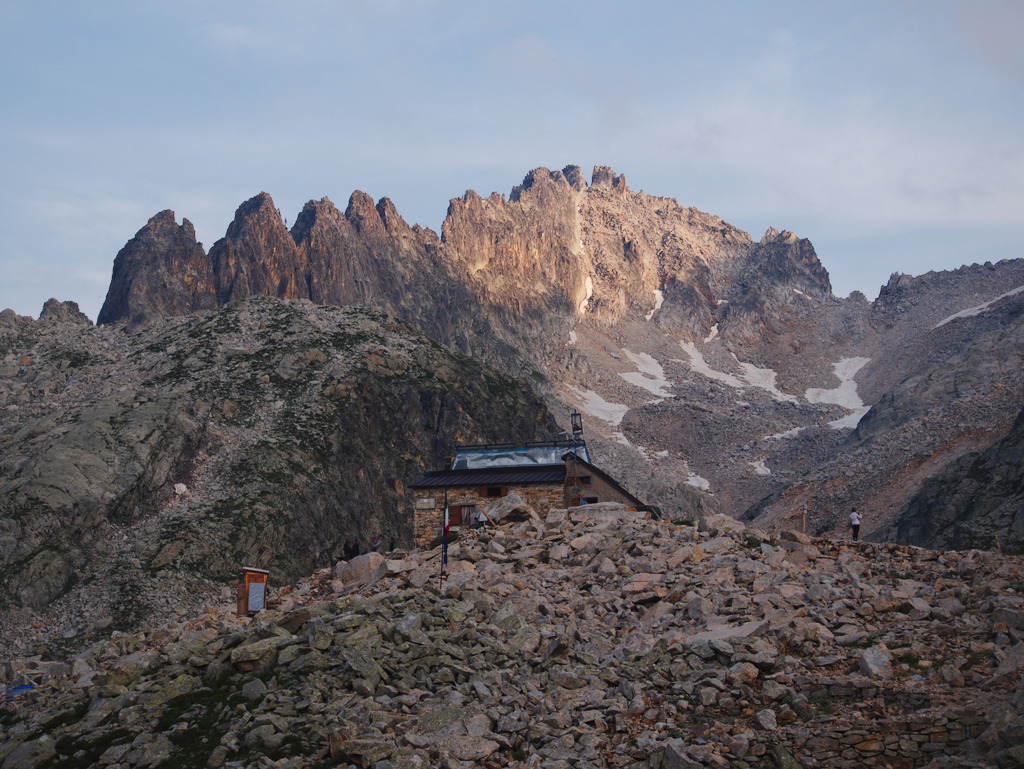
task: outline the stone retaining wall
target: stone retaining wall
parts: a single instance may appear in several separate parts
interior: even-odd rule
[[[793,679],[794,688],[811,698],[817,698],[825,700],[860,701],[883,697],[889,702],[894,702],[909,710],[917,710],[928,705],[931,694],[928,690],[908,688],[906,681],[896,686],[890,682],[879,681],[866,678],[816,678],[805,676],[798,676]]]
[[[881,717],[877,719],[837,718],[834,728],[814,730],[815,724],[785,730],[780,741],[803,766],[819,766],[834,769],[856,769],[860,767],[890,767],[894,769],[914,769],[942,755],[955,754],[960,744],[981,734],[988,724],[976,713],[957,711],[946,713],[930,711],[895,717]]]
[[[413,528],[414,546],[422,548],[430,548],[435,543],[439,536],[441,528],[445,493],[443,489],[416,489],[413,493]],[[535,510],[545,512],[552,508],[563,508],[564,488],[561,484],[547,484],[545,485],[516,485],[507,487],[509,493],[514,493],[518,495]],[[481,496],[479,487],[448,489],[448,500],[450,505],[476,505],[478,509],[485,509],[495,502],[498,498]],[[421,505],[427,500],[433,500],[433,507],[426,508]]]

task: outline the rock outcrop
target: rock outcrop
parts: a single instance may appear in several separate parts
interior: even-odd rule
[[[551,438],[557,428],[541,400],[522,383],[439,346],[392,317],[364,308],[323,308],[308,303],[255,296],[205,314],[158,320],[133,328],[53,321],[51,305],[39,322],[0,314],[0,341],[6,354],[0,387],[0,553],[3,603],[43,609],[59,598],[78,612],[67,637],[88,634],[99,618],[132,627],[133,594],[155,595],[175,588],[203,595],[190,580],[200,578],[212,586],[234,577],[242,564],[270,568],[276,579],[294,579],[338,558],[346,536],[402,540],[408,536],[404,484],[442,463],[458,443]]]
[[[1011,549],[1024,547],[1024,522],[1019,521],[1020,479],[1024,473],[1024,459],[1016,448],[1020,438],[1015,420],[1024,401],[1024,297],[1024,291],[964,317],[933,323],[923,341],[912,345],[926,359],[918,360],[916,372],[881,395],[833,456],[749,510],[744,517],[764,525],[796,525],[807,503],[813,532],[842,530],[849,508],[855,504],[862,513],[866,535],[874,539],[893,539],[908,544],[950,547],[994,547],[998,536],[1002,545]]]
[[[1008,435],[982,451],[966,454],[924,483],[892,530],[886,533],[888,539],[907,544],[938,543],[947,548],[1004,548],[1017,552],[1024,550],[1024,427],[1024,409],[1018,415]]]
[[[154,318],[183,315],[199,310],[215,309],[218,305],[211,264],[201,244],[197,242],[193,225],[185,218],[180,226],[176,224],[173,210],[165,210],[152,217],[121,250],[115,258],[111,283],[104,303],[97,318],[99,325],[120,320]]]

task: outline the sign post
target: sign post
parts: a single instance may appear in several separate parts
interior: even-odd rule
[[[244,573],[243,581],[239,583],[236,611],[237,616],[251,616],[266,608],[268,570],[261,569],[254,567],[243,567]]]
[[[441,566],[439,589],[443,589],[444,575],[445,568],[448,560],[448,540],[450,528],[450,512],[447,491],[445,491],[445,499],[442,520],[442,543]]]

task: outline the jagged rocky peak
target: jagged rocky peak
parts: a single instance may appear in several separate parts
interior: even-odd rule
[[[351,194],[345,214],[346,218],[350,221],[359,234],[368,233],[383,234],[385,230],[383,219],[372,198],[364,192],[357,190]]]
[[[327,222],[336,223],[344,219],[343,215],[329,198],[325,196],[319,200],[310,200],[305,204],[294,222],[291,232],[294,240],[298,243],[311,237],[314,231],[325,226]]]
[[[39,317],[39,321],[49,321],[62,323],[92,325],[91,321],[85,314],[81,312],[78,304],[73,301],[61,301],[55,298],[51,298],[45,302]]]
[[[586,190],[587,185],[581,169],[578,165],[567,165],[562,171],[562,173],[570,185],[578,191]]]
[[[246,296],[266,294],[287,298],[308,298],[308,288],[302,275],[303,271],[296,245],[270,195],[262,192],[240,205],[226,235],[211,247],[210,256],[215,277],[216,294],[220,304]]]
[[[576,165],[567,165],[561,170],[550,170],[545,167],[539,167],[528,172],[521,184],[514,187],[509,196],[509,201],[519,201],[526,191],[535,191],[546,187],[559,188],[567,187],[578,192],[586,191],[588,186],[581,168]],[[609,166],[594,166],[591,187],[597,189],[606,188],[624,192],[628,191],[624,175],[617,175]]]
[[[402,218],[392,200],[387,197],[382,197],[376,205],[376,209],[385,229],[389,234],[394,235],[411,232],[410,228],[406,221]]]
[[[769,228],[755,250],[755,261],[772,271],[768,276],[786,288],[793,289],[821,298],[831,294],[831,286],[828,272],[821,263],[810,240],[805,238],[801,238],[789,231],[778,232],[773,228]]]
[[[507,202],[493,195],[485,200],[471,190],[461,198],[452,200],[442,230],[445,258],[458,269],[458,279],[465,281],[482,302],[500,313],[517,316],[527,312],[566,314],[571,312],[577,287],[583,286],[584,270],[577,251],[580,238],[578,207],[581,196],[562,172],[539,168],[528,172],[522,184],[512,189]]]
[[[265,191],[261,191],[242,204],[236,212],[236,218],[239,213],[250,214],[257,211],[278,212],[271,195]]]
[[[740,343],[767,343],[768,339],[785,337],[803,321],[799,319],[811,311],[810,302],[816,306],[832,297],[830,278],[826,269],[819,260],[811,242],[788,231],[780,231],[770,228],[751,250],[748,257],[738,264],[739,270],[733,282],[726,286],[725,298],[728,303],[721,312],[721,333],[724,338]]]
[[[520,201],[525,193],[529,191],[535,195],[550,187],[561,193],[567,192],[570,188],[578,191],[583,189],[579,184],[581,180],[575,173],[571,182],[564,171],[552,171],[544,167],[539,167],[528,172],[521,184],[513,188],[509,197],[509,201]],[[573,168],[578,172],[578,167],[569,166],[565,168],[570,172]]]
[[[274,203],[272,198],[266,191],[262,191],[241,204],[236,210],[235,216],[226,233],[226,238],[237,238],[253,227],[264,229],[278,225],[283,229],[284,225],[281,213]]]
[[[624,174],[620,175],[616,175],[615,171],[610,167],[606,166],[595,166],[593,170],[592,177],[591,186],[596,189],[614,189],[621,192],[628,191]]]
[[[383,197],[375,203],[369,195],[356,189],[351,195],[345,212],[341,213],[327,197],[306,203],[291,232],[297,244],[305,241],[311,250],[311,263],[318,261],[327,262],[342,256],[349,256],[356,243],[389,251],[399,242],[436,243],[436,234],[431,230],[417,225],[412,227],[405,221],[390,198]],[[317,230],[335,230],[335,243],[330,243],[328,239],[315,242]],[[340,232],[344,233],[345,243],[336,242]],[[323,251],[334,248],[334,252]]]
[[[790,244],[794,244],[798,242],[799,238],[794,233],[785,230],[781,232],[770,226],[761,238],[760,245],[766,245],[770,243],[779,242]]]
[[[99,324],[146,316],[182,315],[201,309],[212,309],[218,305],[213,288],[213,275],[210,262],[201,244],[196,239],[194,227],[187,218],[178,226],[173,210],[164,210],[152,217],[121,250],[115,257],[111,282],[106,298],[97,319]]]

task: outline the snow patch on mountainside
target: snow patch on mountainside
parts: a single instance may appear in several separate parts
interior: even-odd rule
[[[578,312],[581,316],[585,314],[589,302],[593,296],[593,279],[588,275],[585,281],[585,286],[586,294],[583,300],[578,304]]]
[[[654,289],[653,291],[655,302],[654,308],[644,316],[647,321],[649,321],[653,318],[653,315],[663,306],[664,298],[662,291],[658,289]]]
[[[742,362],[732,355],[743,370],[743,379],[752,386],[767,390],[776,400],[794,403],[798,401],[797,397],[781,392],[776,385],[777,373],[771,369],[758,367],[753,364]]]
[[[835,375],[840,381],[840,386],[831,389],[819,388],[808,388],[805,392],[805,397],[808,402],[814,404],[834,404],[850,410],[855,410],[863,407],[863,403],[857,392],[857,386],[853,376],[871,359],[867,358],[844,358],[832,365]]]
[[[857,385],[854,378],[856,374],[871,359],[860,357],[842,358],[833,365],[834,374],[840,381],[840,386],[831,389],[817,388],[808,388],[805,392],[805,397],[808,402],[814,404],[833,404],[849,410],[851,413],[839,419],[831,421],[829,425],[835,429],[853,428],[858,424],[861,418],[869,409],[863,403],[857,391]]]
[[[610,403],[592,390],[583,390],[569,385],[569,389],[578,397],[578,406],[581,410],[589,415],[602,420],[613,426],[618,426],[630,407],[623,404]]]
[[[629,359],[637,368],[637,372],[628,372],[618,374],[622,379],[647,391],[662,399],[671,397],[672,393],[668,389],[673,384],[666,379],[664,369],[653,356],[646,353],[634,353],[627,349],[622,350]]]
[[[753,364],[741,362],[733,355],[734,359],[741,368],[743,372],[739,377],[713,369],[706,361],[701,353],[692,342],[679,342],[683,349],[688,354],[691,370],[740,390],[749,387],[753,387],[765,390],[778,400],[795,403],[797,399],[793,396],[782,392],[778,389],[775,382],[777,374],[773,369],[761,368]]]
[[[829,422],[828,425],[834,429],[851,429],[856,428],[863,416],[870,410],[868,406],[854,410],[846,416]]]
[[[713,369],[706,361],[701,353],[692,342],[680,342],[681,346],[688,356],[691,369],[696,372],[714,380],[720,381],[727,385],[737,389],[743,389],[744,383],[736,377],[730,374]]]
[[[1005,298],[1024,292],[1024,286],[1019,286],[989,301],[971,308],[966,309],[951,315],[942,320],[933,327],[936,329],[954,320],[968,317],[977,316],[994,304]]]
[[[634,445],[634,447],[639,454],[648,462],[653,463],[660,459],[666,458],[670,456],[670,452],[668,450],[652,451],[644,446]]]
[[[695,487],[704,491],[710,491],[710,483],[707,479],[695,474],[691,474],[688,478],[686,482],[687,485]]]

